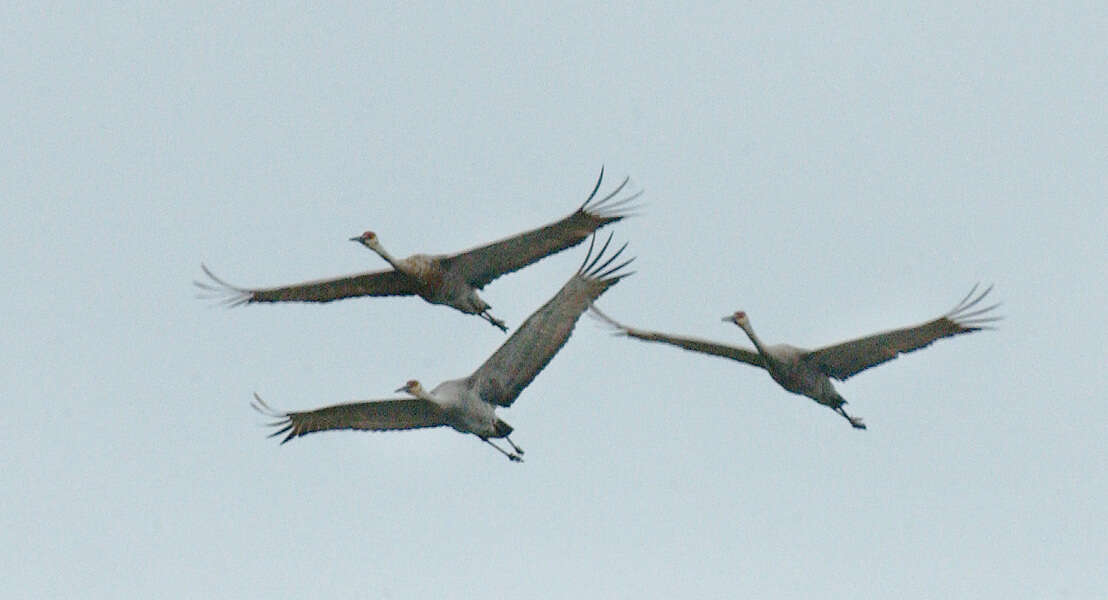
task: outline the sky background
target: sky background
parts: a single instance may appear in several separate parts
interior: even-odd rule
[[[124,3],[96,12],[70,4],[13,3],[0,7],[0,165],[3,349],[0,364],[0,578],[11,597],[735,598],[1103,598],[1108,591],[1108,417],[1106,365],[1108,230],[1108,10],[1100,3],[881,6],[756,3],[677,8],[585,3],[523,11],[511,3],[469,7],[195,3],[170,8]],[[947,340],[836,385],[870,429],[857,432],[827,408],[781,390],[764,372],[734,362],[616,337],[586,316],[551,364],[502,415],[527,453],[525,464],[511,464],[476,439],[446,429],[376,434],[335,431],[278,445],[249,406],[252,392],[287,410],[386,396],[410,377],[430,385],[471,373],[506,337],[483,321],[412,298],[222,308],[194,297],[201,261],[237,285],[269,286],[381,268],[382,260],[346,239],[372,228],[393,254],[454,252],[560,219],[584,201],[603,163],[607,190],[627,174],[644,194],[642,215],[610,229],[627,242],[638,273],[606,292],[599,305],[626,324],[745,345],[743,333],[719,317],[744,308],[763,340],[815,347],[932,318],[947,310],[977,282],[993,283],[1005,317],[997,330]],[[492,283],[481,294],[513,329],[558,290],[584,257],[580,246]]]

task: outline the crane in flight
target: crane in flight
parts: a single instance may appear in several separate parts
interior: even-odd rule
[[[494,280],[580,243],[600,228],[629,216],[636,207],[630,203],[641,195],[641,190],[622,198],[616,198],[629,182],[628,177],[606,196],[596,199],[604,174],[603,166],[594,189],[582,205],[567,217],[539,228],[454,254],[444,255],[415,254],[406,258],[396,258],[386,251],[375,233],[370,230],[349,240],[364,245],[390,264],[390,269],[306,282],[280,287],[252,289],[238,287],[223,280],[202,264],[202,270],[212,281],[193,283],[206,292],[222,298],[229,307],[252,303],[305,302],[320,303],[361,296],[394,296],[417,295],[430,303],[450,306],[466,314],[475,314],[506,333],[505,323],[490,313],[491,306],[478,295],[478,291]]]
[[[581,314],[610,287],[631,273],[622,271],[633,259],[612,265],[625,249],[626,243],[608,258],[604,256],[611,239],[611,235],[594,257],[592,240],[587,254],[580,268],[549,301],[531,315],[480,367],[467,377],[445,381],[428,392],[417,380],[410,380],[396,392],[405,392],[412,397],[340,404],[303,412],[283,412],[273,410],[255,393],[254,409],[279,420],[272,425],[280,428],[271,436],[286,434],[282,442],[317,431],[344,429],[378,431],[449,426],[462,433],[472,433],[514,462],[522,461],[523,450],[508,438],[514,428],[496,416],[495,408],[511,406],[520,394],[547,365],[569,338]],[[512,450],[505,450],[493,442],[495,438],[505,438]]]
[[[606,315],[594,306],[591,311],[619,334],[646,341],[668,344],[688,350],[727,358],[765,369],[776,382],[788,391],[805,396],[836,411],[858,430],[867,428],[862,419],[848,414],[842,407],[848,402],[835,390],[830,379],[844,380],[864,370],[892,360],[899,355],[926,347],[938,339],[991,328],[989,324],[1001,318],[988,314],[1000,304],[981,308],[977,306],[992,289],[991,285],[978,295],[976,286],[952,309],[938,318],[913,326],[886,331],[814,350],[808,350],[784,344],[767,346],[755,335],[746,312],[738,311],[721,319],[741,327],[755,346],[754,350],[702,340],[628,327]]]

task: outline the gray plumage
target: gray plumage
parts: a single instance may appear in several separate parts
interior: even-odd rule
[[[641,191],[620,199],[615,198],[628,185],[629,177],[606,196],[594,201],[604,175],[602,168],[594,189],[586,200],[575,212],[560,220],[542,227],[451,255],[413,255],[405,259],[395,258],[384,249],[375,233],[368,231],[349,240],[360,243],[376,253],[391,265],[392,269],[306,282],[282,287],[251,289],[234,286],[216,276],[204,265],[200,266],[211,282],[193,282],[202,289],[220,297],[230,306],[253,303],[296,302],[320,303],[362,296],[394,296],[417,295],[430,303],[450,306],[464,313],[478,315],[503,331],[508,331],[503,322],[490,314],[490,306],[476,292],[500,276],[523,268],[546,257],[577,245],[600,228],[625,218],[635,207],[630,203],[641,195]]]
[[[271,409],[258,397],[253,405],[257,410],[280,420],[272,425],[280,427],[273,435],[286,434],[282,444],[295,437],[323,430],[346,429],[381,431],[443,426],[450,426],[461,433],[472,433],[514,461],[520,461],[523,451],[509,439],[512,427],[496,416],[495,408],[510,406],[567,342],[581,314],[610,287],[631,273],[621,271],[632,259],[612,265],[625,249],[626,244],[608,258],[605,253],[611,240],[611,236],[595,256],[592,242],[580,268],[549,301],[536,311],[479,367],[470,376],[443,382],[428,393],[417,380],[410,380],[398,390],[409,394],[414,398],[388,399],[336,405],[310,411],[282,412]],[[515,452],[506,451],[492,442],[489,438],[504,438]]]
[[[1001,318],[988,314],[1000,304],[977,308],[984,297],[992,290],[991,286],[975,296],[979,286],[975,285],[962,301],[942,316],[917,325],[883,332],[814,350],[808,350],[784,344],[766,346],[755,334],[744,311],[738,311],[721,319],[741,327],[755,346],[756,350],[628,327],[609,317],[594,307],[591,311],[620,334],[646,341],[665,343],[689,350],[727,358],[766,369],[774,380],[788,391],[806,396],[834,410],[845,418],[856,428],[866,429],[862,419],[848,415],[842,407],[846,402],[833,387],[830,378],[844,380],[864,370],[894,359],[901,354],[911,352],[928,346],[938,339],[990,328],[989,324]]]

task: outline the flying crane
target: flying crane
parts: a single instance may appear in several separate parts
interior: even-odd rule
[[[199,288],[222,297],[229,306],[254,303],[303,302],[320,303],[361,296],[392,296],[417,295],[429,303],[446,305],[467,314],[476,314],[506,333],[507,328],[503,321],[492,316],[489,305],[476,293],[493,280],[576,245],[602,227],[625,218],[635,207],[629,204],[641,195],[641,190],[620,199],[615,198],[629,183],[626,177],[615,190],[594,202],[604,176],[603,167],[594,189],[586,200],[575,212],[560,220],[542,227],[451,255],[416,254],[404,259],[394,257],[385,250],[376,234],[370,230],[350,239],[370,249],[391,265],[391,269],[270,288],[249,289],[235,286],[218,277],[203,264],[202,269],[212,282],[193,282]]]
[[[856,429],[866,429],[863,419],[847,414],[843,407],[847,402],[835,389],[829,379],[844,380],[864,370],[894,359],[901,354],[924,348],[939,339],[991,328],[989,324],[1001,318],[988,314],[1000,304],[977,308],[985,296],[992,290],[992,285],[976,296],[976,284],[962,301],[942,316],[918,325],[883,332],[814,350],[808,350],[784,344],[767,346],[755,335],[746,312],[740,311],[724,317],[722,321],[734,323],[743,330],[755,346],[755,350],[629,327],[614,320],[594,306],[591,311],[619,334],[646,341],[664,343],[693,351],[727,358],[765,369],[777,383],[788,391],[809,397],[818,403],[830,407],[846,419]]]
[[[510,407],[520,394],[547,365],[569,338],[580,315],[610,287],[631,273],[621,272],[633,259],[611,266],[626,248],[626,244],[608,258],[603,257],[611,240],[610,234],[603,247],[593,257],[593,241],[580,268],[549,301],[531,315],[480,367],[467,377],[443,382],[429,392],[415,379],[395,391],[408,393],[412,398],[386,399],[335,405],[304,412],[282,412],[273,410],[256,394],[253,406],[262,413],[280,419],[272,425],[280,427],[272,436],[286,434],[282,442],[317,431],[344,429],[378,431],[449,426],[462,433],[472,433],[513,461],[522,461],[523,450],[508,438],[514,429],[495,414],[496,407]],[[513,450],[506,450],[491,441],[496,438],[504,438]]]

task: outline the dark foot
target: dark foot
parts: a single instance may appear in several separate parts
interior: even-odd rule
[[[520,455],[525,454],[524,450],[517,445],[505,434],[504,438],[511,446],[516,453]]]
[[[486,437],[478,436],[482,441],[489,445],[508,458],[511,462],[523,462],[522,457],[515,453],[509,452],[498,446]]]
[[[866,429],[866,426],[861,418],[851,416],[845,412],[841,405],[838,406],[833,409],[846,419],[855,429]],[[842,404],[846,403],[844,400]]]
[[[503,321],[494,317],[486,311],[487,312],[480,313],[480,316],[502,331],[502,332],[507,333],[508,329]]]

